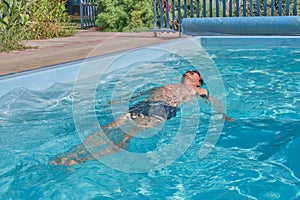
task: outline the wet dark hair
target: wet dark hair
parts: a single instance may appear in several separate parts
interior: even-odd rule
[[[199,79],[200,86],[199,87],[201,87],[203,85],[205,85],[204,80],[203,80],[201,75],[199,71],[195,70],[188,70],[185,74],[189,72],[192,72],[198,74],[199,77],[201,77],[200,81]]]
[[[199,75],[200,78],[201,74],[198,72],[200,71],[194,70],[188,70],[191,71]]]

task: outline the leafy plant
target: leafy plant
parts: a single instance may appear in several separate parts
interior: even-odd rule
[[[35,39],[43,39],[57,37],[69,36],[75,34],[75,27],[70,26],[71,17],[65,12],[65,4],[66,0],[33,0],[29,8],[29,27],[31,31],[30,38]]]
[[[129,31],[136,30],[147,27],[148,30],[153,24],[153,0],[146,0],[142,1],[138,0],[97,0],[98,4],[98,8],[99,14],[96,23],[102,30],[107,31]]]
[[[70,26],[70,17],[65,11],[65,0],[32,0],[28,1],[22,0],[0,0],[0,51],[7,51],[17,49],[21,49],[25,47],[21,42],[26,39],[41,39],[57,37],[68,36],[73,35],[76,30],[76,26]]]
[[[263,0],[255,1],[257,0],[253,1],[252,8],[253,16],[262,16],[266,15],[267,16],[271,16],[272,14],[272,5],[274,2],[274,15],[277,16],[279,15],[279,11],[281,8],[282,15],[293,15],[294,10],[294,6],[297,5],[297,12],[299,15],[300,9],[300,3],[298,0],[297,2],[293,0],[282,0],[280,6],[279,1],[265,0]],[[246,15],[249,16],[250,16],[250,2],[247,1],[246,4]],[[239,15],[242,16],[243,14],[243,9],[244,7],[242,3],[240,3],[240,10]],[[257,7],[259,7],[259,14],[257,11]],[[289,12],[287,13],[286,14],[287,9],[287,7]],[[288,6],[287,4],[288,1]],[[265,9],[266,7],[266,11]]]
[[[26,29],[25,27],[28,22],[29,15],[25,14],[25,11],[29,4],[25,1],[9,0],[0,0],[0,39],[1,43],[0,48],[0,52],[2,51],[6,51],[14,49],[19,49],[24,47],[21,42],[26,36]]]
[[[123,31],[128,31],[133,30],[137,31],[138,30],[145,30],[145,26],[146,27],[148,28],[153,27],[154,20],[153,7],[153,2],[151,1],[135,1],[132,10],[130,14],[128,24],[127,26],[123,28]]]

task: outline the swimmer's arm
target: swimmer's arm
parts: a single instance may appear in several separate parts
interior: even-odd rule
[[[223,106],[221,102],[213,97],[211,96],[207,96],[207,102],[209,102],[209,101],[213,103],[213,104],[217,106],[217,111],[218,113],[223,115],[223,118],[227,121],[234,121],[234,119],[227,116],[222,110],[223,110]]]
[[[209,93],[206,89],[200,88],[199,87],[198,94],[201,98],[206,98],[206,103],[211,102],[215,105],[217,106],[217,111],[218,113],[223,115],[223,118],[227,121],[233,121],[235,120],[231,118],[226,115],[222,110],[223,110],[223,106],[221,102],[213,97],[208,95],[210,94]]]

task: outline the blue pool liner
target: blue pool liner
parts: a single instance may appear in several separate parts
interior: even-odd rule
[[[300,16],[275,16],[273,17],[234,17],[212,18],[187,18],[183,19],[182,24],[182,30],[183,34],[188,35],[196,36],[209,35],[278,35],[287,36],[300,35]]]

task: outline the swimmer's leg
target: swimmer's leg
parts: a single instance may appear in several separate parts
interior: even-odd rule
[[[129,113],[126,114],[118,118],[112,122],[107,125],[106,125],[102,127],[104,130],[105,132],[107,129],[114,128],[115,128],[125,124],[128,123],[128,122],[131,118],[131,114]]]
[[[73,148],[63,156],[50,161],[50,164],[59,165],[64,165],[69,166],[84,162],[93,158],[93,157],[89,152],[87,149],[87,147],[95,147],[95,148],[104,144],[105,144],[105,141],[104,140],[100,140],[102,134],[97,131],[95,131],[95,132],[88,136],[83,143]]]
[[[66,155],[62,157],[56,158],[50,161],[49,164],[56,165],[61,165],[70,166],[75,165],[79,163],[85,162],[87,160],[92,159],[92,157],[89,153],[86,148],[83,144],[80,144],[67,153]]]
[[[152,117],[141,115],[140,115],[132,120],[135,122],[135,126],[131,127],[129,133],[125,134],[122,141],[119,145],[121,148],[125,149],[127,148],[126,144],[130,142],[130,139],[140,132],[146,129],[152,128],[164,122],[165,120],[161,118]]]
[[[77,146],[70,151],[65,155],[63,157],[57,158],[51,161],[50,160],[50,164],[57,165],[61,165],[70,166],[85,162],[86,161],[96,158],[119,152],[121,148],[122,149],[125,149],[127,144],[135,132],[131,132],[133,133],[127,134],[125,135],[120,143],[115,144],[105,139],[100,140],[96,135],[97,134],[93,134],[86,139],[83,143]],[[135,130],[138,131],[138,129]]]
[[[120,117],[111,123],[103,127],[104,132],[95,131],[95,132],[90,135],[85,139],[83,143],[75,147],[65,155],[62,157],[57,158],[51,161],[50,160],[50,164],[59,165],[65,165],[69,166],[78,164],[94,158],[94,157],[89,151],[89,150],[93,152],[98,152],[97,148],[101,149],[105,155],[110,153],[107,152],[115,152],[114,147],[115,145],[110,144],[111,142],[107,140],[107,138],[103,135],[107,131],[112,128],[115,128],[122,125],[127,123],[130,118],[130,114],[129,113],[125,115]],[[121,144],[117,144],[118,147],[118,145],[123,146]],[[101,148],[103,147],[101,146],[107,146],[105,147]]]
[[[93,133],[86,138],[83,143],[77,146],[70,151],[64,156],[50,161],[50,164],[72,166],[81,163],[99,156],[103,156],[115,153],[120,151],[120,149],[126,149],[126,146],[129,142],[131,138],[139,132],[148,128],[150,128],[162,123],[163,120],[155,118],[144,116],[140,116],[135,119],[134,120],[136,124],[135,126],[131,127],[129,133],[125,134],[121,142],[116,144],[113,143],[106,138],[103,134],[110,129],[118,127],[127,123],[131,117],[129,113],[119,118],[113,122],[103,127],[104,132],[99,132],[97,131]]]

